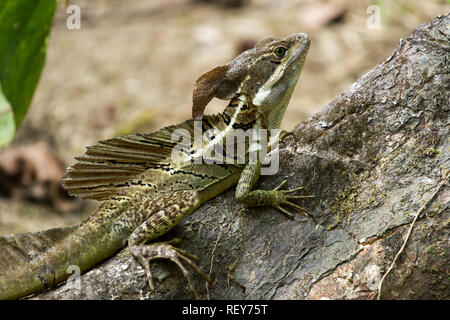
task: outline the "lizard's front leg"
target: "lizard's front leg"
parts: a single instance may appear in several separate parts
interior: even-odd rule
[[[260,175],[261,164],[259,160],[255,163],[247,163],[240,177],[236,190],[235,196],[238,201],[247,206],[253,207],[260,206],[272,206],[288,216],[290,219],[294,216],[280,205],[286,205],[298,210],[300,214],[304,214],[312,218],[314,217],[304,208],[290,201],[296,199],[312,198],[315,196],[299,196],[291,195],[291,193],[304,189],[301,187],[288,190],[279,190],[286,184],[286,179],[277,187],[271,190],[252,190]]]
[[[192,284],[189,274],[181,262],[182,260],[209,282],[210,278],[197,267],[193,260],[198,260],[197,257],[181,249],[177,248],[172,245],[180,242],[180,239],[174,239],[168,242],[158,242],[145,245],[145,243],[158,237],[164,234],[185,217],[194,211],[199,205],[197,191],[181,191],[173,194],[169,204],[160,210],[155,212],[150,213],[148,219],[135,229],[128,239],[129,251],[139,262],[145,269],[151,291],[154,291],[152,276],[149,265],[149,260],[162,259],[168,259],[175,263],[181,270],[188,282],[190,288],[198,299],[198,295]]]

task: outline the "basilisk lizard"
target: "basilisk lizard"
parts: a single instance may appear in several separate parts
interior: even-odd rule
[[[306,58],[310,41],[306,34],[300,33],[281,39],[271,38],[258,42],[255,47],[244,52],[229,63],[218,67],[201,76],[195,84],[192,110],[194,119],[147,134],[121,136],[101,142],[95,146],[87,148],[85,155],[77,158],[78,162],[68,169],[63,179],[64,186],[72,195],[103,201],[95,213],[76,226],[52,229],[45,231],[0,237],[0,299],[18,298],[47,289],[67,279],[71,275],[67,272],[68,266],[75,265],[83,272],[111,256],[128,244],[128,250],[145,269],[150,288],[154,289],[149,264],[150,259],[167,258],[179,265],[191,289],[196,293],[182,260],[208,281],[209,277],[194,264],[195,256],[173,246],[173,242],[147,243],[165,233],[205,202],[237,184],[235,196],[238,201],[247,206],[273,206],[292,218],[285,205],[304,215],[306,211],[291,200],[309,197],[292,194],[301,188],[281,190],[282,185],[272,190],[252,190],[259,177],[261,169],[261,159],[239,163],[173,162],[172,153],[179,144],[171,137],[177,131],[195,135],[195,124],[201,123],[201,133],[213,128],[218,134],[201,139],[201,148],[196,144],[178,150],[187,158],[206,156],[204,151],[217,147],[231,129],[275,129],[279,127]],[[230,101],[223,113],[211,116],[203,116],[204,109],[213,97]],[[255,146],[246,144],[245,153]]]

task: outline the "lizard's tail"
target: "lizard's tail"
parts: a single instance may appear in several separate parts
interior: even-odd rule
[[[67,257],[70,256],[70,246],[65,253],[64,244],[69,236],[78,226],[73,227],[59,228],[34,233],[30,233],[2,236],[0,238],[0,299],[13,299],[29,295],[33,293],[47,289],[66,279],[70,274],[66,273],[68,261]]]

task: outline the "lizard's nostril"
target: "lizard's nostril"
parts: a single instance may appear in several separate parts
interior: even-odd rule
[[[298,33],[298,35],[297,33],[298,37],[304,41],[305,41],[309,43],[310,41],[310,37],[305,33]]]

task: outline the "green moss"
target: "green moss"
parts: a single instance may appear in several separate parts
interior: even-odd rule
[[[367,203],[368,205],[373,204],[376,206],[378,202],[376,200],[375,196],[371,196],[367,201]]]
[[[361,210],[361,207],[357,198],[358,198],[357,188],[354,184],[350,188],[346,188],[338,195],[336,200],[331,207],[331,212],[335,217],[335,221],[327,227],[327,230],[331,230],[348,217],[350,213]]]
[[[420,167],[420,164],[418,160],[414,157],[412,157],[409,161],[407,165],[408,169],[411,169],[409,170],[407,171],[409,172],[414,169],[416,169]]]
[[[443,251],[444,250],[440,247],[435,245],[433,245],[429,246],[426,250],[427,255],[428,254],[437,255],[441,254]],[[434,268],[433,266],[432,270]]]
[[[423,183],[419,184],[417,191],[418,189],[418,193],[422,193],[421,194],[424,192],[425,188]]]
[[[437,198],[430,206],[427,212],[427,216],[432,217],[438,215],[441,211],[441,205],[439,200]]]
[[[385,192],[379,189],[374,182],[369,188],[353,185],[349,188],[344,189],[336,198],[336,199],[329,209],[336,219],[327,227],[327,230],[331,230],[346,219],[352,212],[360,213],[364,209],[369,207],[374,208],[381,206],[392,193],[391,191]],[[361,195],[357,192],[362,189],[369,191],[364,191]],[[404,201],[409,198],[406,195]]]
[[[348,156],[352,156],[353,155],[355,150],[354,146],[350,145],[346,148],[346,150],[345,151]]]
[[[405,194],[402,196],[401,197],[398,202],[400,205],[404,205],[410,198],[410,195],[409,194]]]
[[[432,156],[436,154],[438,152],[432,147],[427,148],[424,152],[424,155],[427,156],[431,157]]]
[[[369,198],[366,201],[364,207],[370,206],[374,208],[375,208],[383,204],[385,200],[392,192],[384,192],[381,190],[374,184],[370,189],[368,193]]]
[[[443,278],[442,280],[442,276],[436,276],[438,277],[433,277],[431,283],[433,284],[431,285],[436,285],[442,282]]]

